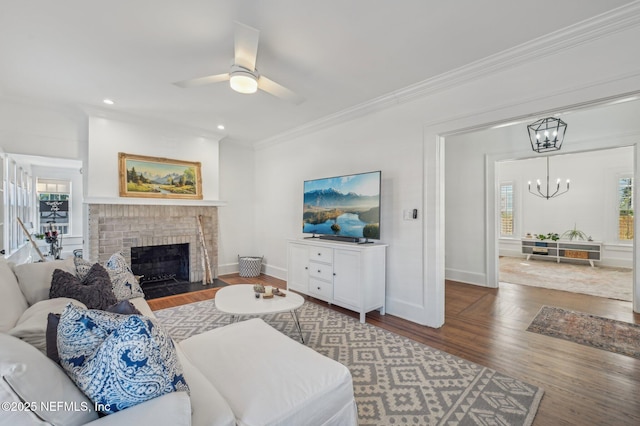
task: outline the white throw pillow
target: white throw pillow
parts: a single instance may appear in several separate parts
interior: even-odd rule
[[[34,347],[13,336],[0,333],[0,369],[2,388],[0,394],[10,402],[15,400],[29,403],[31,409],[40,419],[53,425],[79,426],[98,418],[91,402],[74,384],[61,368]],[[62,401],[62,406],[55,405]],[[47,410],[47,404],[52,404]]]
[[[56,260],[48,262],[30,263],[17,265],[13,268],[22,292],[26,299],[30,306],[42,300],[49,299],[49,294],[53,273],[55,269],[60,269],[75,275],[75,266],[72,258],[64,260]]]

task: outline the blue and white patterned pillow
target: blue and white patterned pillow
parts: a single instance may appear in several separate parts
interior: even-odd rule
[[[88,274],[91,268],[95,264],[92,262],[90,262],[79,257],[73,257],[74,264],[76,271],[76,275],[80,280],[84,280]]]
[[[189,391],[173,342],[160,326],[150,319],[139,315],[123,315],[102,311],[88,310],[69,304],[61,314],[58,330],[57,343],[61,366],[84,393],[107,415],[174,391]]]
[[[119,301],[136,297],[144,297],[143,291],[125,259],[121,253],[114,253],[105,264],[105,268],[109,274],[112,282],[112,286],[115,296]]]

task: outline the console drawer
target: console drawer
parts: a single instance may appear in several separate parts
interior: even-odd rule
[[[333,266],[330,264],[326,264],[313,261],[309,261],[309,273],[310,277],[311,277],[330,282],[332,282],[333,276]]]
[[[309,283],[309,294],[319,299],[329,302],[333,299],[333,284],[330,282],[323,281],[312,278],[310,278]]]
[[[333,249],[324,247],[309,247],[309,256],[310,260],[320,262],[331,264],[333,263]]]

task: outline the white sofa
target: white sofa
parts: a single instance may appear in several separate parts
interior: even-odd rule
[[[60,311],[71,299],[47,299],[51,276],[55,268],[74,272],[72,260],[16,265],[0,260],[0,390],[0,424],[72,426],[86,424],[98,426],[132,424],[217,426],[240,425],[357,425],[357,415],[351,375],[346,367],[281,334],[259,318],[236,323],[189,338],[175,345],[190,392],[173,392],[107,416],[99,417],[88,400],[60,367],[43,353],[48,312]],[[130,300],[144,316],[155,317],[143,297]]]

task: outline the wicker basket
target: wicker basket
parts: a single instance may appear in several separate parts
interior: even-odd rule
[[[240,277],[256,277],[260,275],[263,257],[244,256],[242,257],[238,256],[239,268],[239,273]]]
[[[565,257],[567,258],[584,259],[588,259],[588,257],[589,253],[587,251],[575,250],[565,250]]]

